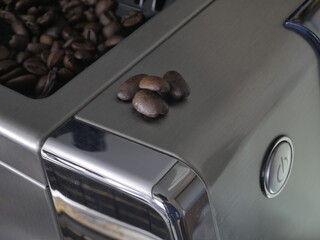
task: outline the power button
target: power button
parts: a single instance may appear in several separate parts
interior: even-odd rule
[[[288,137],[284,136],[279,138],[270,146],[263,163],[261,174],[261,183],[262,189],[266,197],[271,198],[275,197],[282,191],[285,186],[287,182],[291,172],[294,154],[292,142]]]

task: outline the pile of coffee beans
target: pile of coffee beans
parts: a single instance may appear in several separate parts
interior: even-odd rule
[[[69,81],[98,58],[120,42],[142,24],[146,20],[140,11],[132,10],[125,11],[121,17],[117,12],[119,5],[116,0],[1,0],[0,5],[0,83],[27,96],[34,98],[43,98],[50,95]]]
[[[154,76],[150,76],[143,74],[136,75],[130,78],[123,83],[120,87],[117,93],[118,98],[123,101],[132,101],[133,108],[143,115],[150,118],[156,118],[163,115],[167,114],[169,110],[169,106],[167,102],[172,100],[179,101],[189,96],[191,92],[189,85],[179,73],[175,71],[167,71],[163,77]]]

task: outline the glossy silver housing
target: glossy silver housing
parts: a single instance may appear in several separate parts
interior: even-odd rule
[[[79,121],[72,120],[57,131],[45,142],[42,153],[52,196],[58,219],[64,238],[79,239],[83,237],[90,237],[94,239],[110,238],[115,239],[171,239],[175,240],[190,239],[216,239],[215,227],[206,189],[202,181],[189,167],[173,158]],[[107,203],[110,198],[116,207],[114,216],[109,216],[104,207],[99,205]],[[149,221],[146,225],[142,225],[144,221]],[[101,197],[102,201],[95,200]],[[145,220],[143,214],[147,214]],[[108,197],[111,193],[114,196]],[[136,213],[136,216],[130,216]]]
[[[298,33],[304,37],[314,48],[318,55],[320,54],[320,0],[307,0],[292,14],[289,17],[286,21],[285,24],[286,27]]]

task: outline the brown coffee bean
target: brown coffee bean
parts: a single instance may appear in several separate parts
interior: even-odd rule
[[[8,11],[2,10],[0,10],[0,18],[4,19],[10,23],[11,23],[11,27],[14,33],[16,34],[28,36],[29,35],[27,30],[20,20],[13,14]]]
[[[72,49],[76,51],[79,50],[91,51],[95,51],[96,49],[95,45],[89,42],[73,42],[71,45]]]
[[[76,51],[75,51],[74,55],[76,59],[83,61],[88,61],[92,60],[93,56],[92,55],[89,51],[82,50],[78,50]]]
[[[63,50],[58,50],[56,51],[52,51],[48,57],[47,61],[47,65],[48,69],[50,69],[57,66],[62,65],[64,57],[64,53],[65,54]]]
[[[92,22],[96,21],[97,20],[97,16],[92,12],[88,10],[84,11],[84,14],[87,21]]]
[[[50,94],[54,89],[57,83],[57,69],[52,69],[48,74],[41,77],[38,82],[35,89],[35,93],[38,98],[41,98],[49,96]]]
[[[17,62],[14,62],[16,61],[5,59],[7,60],[4,60],[0,61],[0,74],[3,74],[8,72],[15,68],[17,66]]]
[[[32,7],[30,7],[27,11],[27,13],[28,15],[37,16],[39,15],[40,9],[34,6]]]
[[[65,55],[64,60],[64,66],[73,72],[76,73],[80,72],[81,70],[77,61],[72,55]]]
[[[113,21],[117,21],[117,19],[113,12],[111,11],[106,11],[108,12],[104,12],[99,16],[99,20],[101,24],[105,26],[106,25]]]
[[[2,46],[0,48],[0,61],[5,59],[9,57],[10,53],[8,49],[6,47]]]
[[[122,16],[121,21],[122,25],[125,27],[131,27],[139,25],[141,22],[142,24],[143,17],[142,13],[139,11],[134,11],[136,10],[132,11],[131,11],[126,14]]]
[[[4,83],[4,85],[14,90],[25,93],[28,93],[33,90],[37,82],[38,78],[38,77],[32,74],[27,74],[9,80]]]
[[[103,31],[103,35],[106,37],[104,38],[108,38],[119,33],[121,30],[121,26],[118,22],[114,21],[111,22],[105,26],[104,25]]]
[[[18,50],[22,50],[25,49],[29,41],[29,38],[27,36],[23,35],[21,35],[15,34],[15,36],[14,34],[9,42],[9,45],[10,47]]]
[[[94,22],[87,22],[89,23],[85,23],[84,28],[85,29],[90,29],[96,32],[99,32],[100,31],[102,27],[100,23]]]
[[[39,54],[44,51],[47,50],[49,50],[51,46],[46,44],[38,43],[29,43],[27,46],[27,50],[34,54]]]
[[[50,51],[46,50],[44,51],[39,55],[41,59],[44,63],[46,63],[50,54]]]
[[[130,78],[123,83],[122,84],[119,89],[117,93],[117,97],[121,100],[125,101],[129,101],[132,100],[135,95],[139,90],[140,92],[139,84],[142,79],[148,75],[144,74],[138,74],[140,75],[136,75]]]
[[[36,75],[42,75],[46,74],[48,70],[46,66],[42,61],[40,57],[30,57],[32,58],[28,58],[23,64],[24,68],[29,72]]]
[[[122,36],[118,35],[114,35],[110,37],[109,37],[105,43],[105,46],[108,48],[110,48],[116,45],[124,39]]]
[[[114,0],[99,0],[96,5],[95,10],[96,15],[98,16],[102,14],[104,12],[114,9],[114,8],[116,5],[116,1]]]
[[[37,19],[37,22],[40,26],[45,27],[46,27],[53,23],[55,19],[55,13],[53,11],[49,11],[47,12],[43,15]]]
[[[24,23],[27,29],[34,35],[39,36],[41,33],[41,29],[39,24],[34,20],[27,20],[29,21],[25,21]]]
[[[106,43],[102,43],[98,45],[97,50],[100,51],[98,52],[102,54],[106,52],[107,50],[107,48],[105,44]]]
[[[80,13],[76,13],[71,16],[67,19],[70,24],[76,24],[84,20],[85,17],[83,13],[82,12]]]
[[[55,27],[48,28],[45,32],[45,34],[51,37],[56,40],[60,38],[62,30],[62,26],[53,26]]]
[[[74,8],[79,7],[77,6],[81,6],[81,2],[78,0],[72,0],[70,1],[66,4],[63,6],[62,10],[65,14],[66,13]]]
[[[63,42],[58,40],[59,41],[54,41],[51,47],[51,50],[49,51],[55,51],[63,48]]]
[[[65,27],[64,29],[63,27],[62,34],[62,38],[67,41],[68,40],[72,38],[74,38],[78,37],[78,34],[73,30],[69,27]]]
[[[152,118],[156,118],[160,116],[160,115],[164,115],[168,113],[169,109],[169,107],[167,103],[156,93],[151,91],[145,90],[140,90],[140,91],[136,93],[134,97],[132,102],[134,109],[135,109],[140,113],[148,117]]]
[[[40,37],[39,42],[43,44],[50,45],[52,45],[54,41],[54,39],[50,36],[46,34],[42,34]]]
[[[27,51],[21,51],[23,52],[19,52],[16,56],[16,60],[18,64],[22,64],[25,60],[31,56],[31,53]]]
[[[90,6],[94,6],[97,2],[97,0],[84,0],[85,4]]]
[[[23,11],[32,6],[36,5],[38,1],[36,0],[19,0],[15,5],[15,10],[19,11]]]
[[[171,97],[176,100],[180,100],[184,98],[189,96],[191,92],[191,90],[188,84],[184,79],[178,72],[174,71],[167,71],[169,72],[165,73],[163,77],[165,81],[166,81],[170,84],[171,88],[170,93]]]
[[[95,31],[91,29],[84,29],[83,34],[83,36],[85,39],[86,40],[96,44],[97,42],[97,35]]]
[[[60,80],[61,79],[65,81],[67,81],[73,78],[75,75],[72,71],[66,68],[63,68],[59,69],[57,73]]]
[[[0,83],[2,83],[6,81],[17,77],[25,74],[26,72],[27,71],[23,68],[21,67],[17,67],[19,68],[16,68],[1,76],[0,79]]]
[[[150,90],[151,91],[164,92],[168,92],[170,91],[170,87],[169,83],[162,78],[161,77],[153,76],[145,76],[140,82],[139,87],[142,89]]]

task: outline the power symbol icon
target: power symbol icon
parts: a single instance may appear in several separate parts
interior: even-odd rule
[[[280,163],[278,167],[277,174],[277,179],[278,183],[280,183],[285,179],[286,175],[286,171],[288,167],[289,163],[289,161],[287,157],[281,157],[281,159]]]

